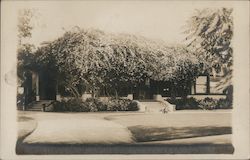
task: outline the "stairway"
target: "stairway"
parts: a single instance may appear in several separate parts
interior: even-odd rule
[[[141,103],[141,104],[145,106],[145,112],[161,113],[162,113],[162,111],[166,106],[165,104],[159,101],[149,100],[144,100],[139,102]]]
[[[43,100],[39,101],[35,101],[31,103],[27,106],[26,111],[34,111],[38,112],[39,111],[43,111],[43,104],[46,104],[46,106],[52,102],[54,100]]]

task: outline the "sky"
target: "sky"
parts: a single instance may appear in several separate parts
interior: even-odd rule
[[[29,1],[20,3],[19,8],[28,8],[35,9],[39,13],[35,20],[35,24],[31,41],[37,45],[44,41],[50,41],[55,39],[62,35],[67,30],[68,30],[74,26],[78,26],[82,28],[94,28],[113,33],[124,33],[140,35],[154,39],[159,39],[171,44],[174,43],[180,43],[185,39],[185,35],[182,33],[184,30],[184,26],[189,17],[194,13],[195,9],[200,9],[208,7],[212,8],[217,7],[225,6],[225,3],[217,2],[213,1],[213,3],[205,2],[195,2],[190,1],[186,2],[180,1],[173,2],[169,1],[61,1],[57,2],[41,1]]]

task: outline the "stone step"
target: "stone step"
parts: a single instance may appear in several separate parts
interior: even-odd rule
[[[40,101],[32,102],[26,110],[29,111],[42,111],[43,109],[43,104],[46,104],[47,105],[51,103],[53,101],[51,100],[42,100]]]
[[[38,109],[30,108],[25,111],[42,111],[42,109]]]
[[[137,101],[141,102],[159,102],[157,100],[149,99],[144,99],[140,100]]]
[[[156,101],[150,101],[152,102],[146,101],[148,102],[140,102],[141,104],[145,106],[145,111],[148,112],[154,112],[159,113],[157,112],[162,112],[162,111],[166,106],[166,105],[160,102]]]
[[[32,107],[29,109],[42,109],[44,107],[40,106],[42,107],[38,106],[40,107]]]
[[[152,112],[171,112],[175,111],[175,105],[168,103],[170,102],[164,101],[156,101],[152,100],[154,101],[140,101],[140,102],[144,107],[145,105],[145,111]]]

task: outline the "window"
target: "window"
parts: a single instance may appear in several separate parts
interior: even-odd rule
[[[196,80],[196,94],[207,94],[207,76],[199,76]]]

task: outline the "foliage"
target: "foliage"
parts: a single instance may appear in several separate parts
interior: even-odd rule
[[[107,110],[110,111],[133,111],[138,110],[138,107],[133,105],[131,100],[127,99],[119,99],[113,98],[108,101],[108,105]]]
[[[78,98],[74,98],[67,101],[65,100],[59,102],[58,101],[53,104],[53,111],[56,112],[88,112],[107,111],[135,111],[139,110],[137,103],[134,103],[133,101],[126,99],[117,99],[113,98],[107,101],[98,99],[99,98],[89,98],[84,101],[84,100]]]
[[[19,44],[18,42],[17,58],[18,62],[17,63],[17,74],[19,79],[19,85],[22,85],[24,82],[26,78],[25,76],[25,72],[29,72],[30,70],[34,70],[35,66],[35,58],[34,53],[36,49],[34,45],[28,42],[28,38],[29,40],[32,36],[32,29],[34,28],[33,19],[36,13],[36,11],[35,10],[27,9],[20,9],[19,11],[18,18],[18,22],[17,26],[18,30],[18,38]]]
[[[222,99],[222,98],[218,100],[219,99],[208,98],[208,97],[204,99],[198,101],[199,103],[199,107],[203,109],[209,110],[214,109],[231,109],[232,107],[232,101],[231,101],[227,99]]]
[[[24,44],[18,47],[17,62],[17,74],[19,78],[19,83],[23,83],[26,77],[25,76],[25,72],[27,72],[29,70],[34,70],[35,64],[34,66],[34,61],[35,61],[33,53],[35,49],[34,45],[28,44]]]
[[[86,102],[86,107],[87,105],[90,109],[88,110],[92,112],[99,111],[107,111],[108,104],[104,101],[102,101],[96,98],[88,98],[87,100],[86,98],[85,104]]]
[[[168,99],[167,101],[172,104],[175,104],[176,106],[176,110],[189,109],[200,109],[198,106],[199,104],[195,98],[191,97],[192,98],[178,99],[173,100],[175,99]]]
[[[225,109],[232,108],[232,101],[231,101],[228,99],[220,99],[217,101],[216,108],[217,109]]]
[[[138,111],[139,109],[139,105],[137,101],[133,101],[130,103],[129,104],[127,107],[127,110],[130,111]]]
[[[64,83],[60,85],[70,89],[74,93],[75,97],[79,97],[80,95],[77,91],[76,86],[81,83],[86,84],[91,90],[94,96],[99,88],[105,87],[109,91],[116,90],[121,86],[125,86],[137,84],[146,80],[146,79],[159,80],[169,80],[193,78],[199,73],[197,71],[200,65],[199,61],[192,52],[190,52],[182,46],[169,47],[164,43],[150,40],[144,37],[125,34],[111,34],[105,33],[99,30],[87,29],[89,30],[80,29],[76,27],[54,41],[50,42],[37,50],[36,54],[37,64],[42,64],[45,66],[49,64],[55,68],[59,81]]]
[[[66,111],[70,112],[74,111],[75,112],[79,112],[84,111],[82,112],[86,111],[85,112],[89,111],[89,107],[87,107],[82,103],[81,99],[77,99],[75,98],[76,99],[71,99],[67,101],[66,100],[60,101],[62,102],[57,102],[53,103],[53,111],[62,112]]]
[[[233,52],[232,46],[233,28],[233,20],[232,13],[233,9],[225,8],[221,8],[219,9],[209,9],[197,10],[187,23],[185,32],[187,35],[186,39],[188,43],[189,49],[190,49],[197,53],[197,55],[202,63],[204,63],[204,67],[209,72],[215,74],[223,69],[225,70],[224,72],[225,76],[219,86],[224,85],[224,89],[231,85],[232,69],[233,60],[232,56]]]
[[[221,9],[217,9],[211,10],[213,9],[196,10],[196,13],[192,16],[188,22],[188,27],[185,33],[188,33],[187,39],[192,41],[188,44],[192,47],[195,47],[195,50],[198,51],[199,56],[203,57],[207,61],[210,63],[211,67],[218,68],[222,64],[227,64],[227,66],[232,66],[232,51],[231,42],[233,34],[233,22],[231,14],[232,14],[232,9],[223,8]]]
[[[212,98],[207,97],[203,99],[198,101],[199,103],[199,105],[198,106],[203,109],[206,110],[208,110],[215,109],[217,102],[217,100],[215,100]]]
[[[25,38],[30,38],[32,35],[31,30],[32,32],[33,27],[32,23],[32,19],[34,16],[34,11],[30,9],[21,9],[20,11],[19,9],[18,23],[17,28],[18,26],[18,31],[19,43],[22,44],[22,40]]]
[[[174,99],[176,100],[170,99],[167,100],[167,101],[172,104],[175,104],[177,110],[190,109],[202,109],[206,110],[219,109],[231,109],[232,107],[232,102],[227,99],[224,99],[222,98],[218,100],[219,99],[215,99],[207,97],[203,99],[199,100],[196,99],[192,97],[191,98],[179,99]]]

